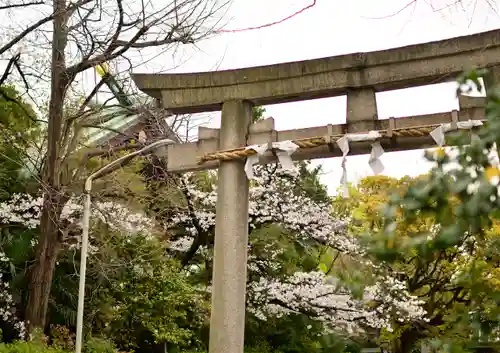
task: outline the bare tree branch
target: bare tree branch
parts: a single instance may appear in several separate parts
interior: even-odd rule
[[[36,5],[42,5],[46,3],[43,1],[35,1],[33,2],[17,4],[12,4],[4,5],[0,6],[0,10],[4,10],[8,9],[19,8],[21,7],[24,8]]]
[[[10,49],[19,42],[25,37],[32,32],[44,24],[54,20],[57,14],[53,13],[51,15],[39,20],[27,28],[12,39],[6,44],[0,47],[0,55],[4,53]],[[94,0],[80,0],[68,6],[68,10],[75,9]]]
[[[84,72],[104,63],[109,64],[124,60],[130,63],[129,67],[134,68],[133,58],[127,53],[143,51],[148,48],[158,48],[160,53],[177,44],[191,44],[214,33],[205,23],[228,3],[219,4],[219,0],[168,0],[163,2],[124,0],[32,0],[21,0],[19,6],[1,5],[9,11],[23,11],[36,5],[51,5],[51,10],[35,13],[40,18],[36,21],[25,25],[14,22],[8,29],[9,38],[0,49],[0,56],[19,46],[19,53],[12,57],[6,70],[0,79],[0,85],[13,77],[46,115],[48,122],[44,153],[41,183],[44,199],[40,224],[41,234],[36,250],[36,260],[31,271],[26,316],[32,327],[44,327],[52,279],[58,254],[63,245],[58,230],[64,226],[61,222],[61,214],[64,203],[83,179],[90,158],[106,158],[120,151],[135,150],[143,145],[126,143],[121,145],[119,139],[138,133],[137,129],[122,130],[102,125],[105,120],[116,118],[114,110],[109,114],[103,109],[90,103],[99,90],[107,83],[112,94],[110,99],[125,97],[123,91],[116,82],[101,80],[88,95],[84,87],[79,93],[76,85],[83,81]],[[171,136],[173,131],[163,122],[168,115],[164,111],[153,112],[133,106],[134,100],[119,100],[131,113],[140,117],[142,126],[152,127],[153,133],[145,132],[149,141],[165,134]],[[86,128],[98,128],[115,133],[113,145],[108,149],[81,151]],[[83,98],[82,105],[70,104],[69,100]],[[113,170],[119,169],[130,161],[126,160]],[[33,48],[38,48],[38,53],[32,52]],[[126,116],[130,115],[124,110],[120,110]],[[29,60],[19,61],[20,56]]]
[[[19,60],[20,56],[19,52],[18,54],[14,56],[10,59],[4,72],[0,78],[0,86],[3,86],[11,72],[12,68],[15,66],[15,62]]]

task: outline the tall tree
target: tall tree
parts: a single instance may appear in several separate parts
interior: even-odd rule
[[[46,2],[23,0],[9,0],[0,9],[6,17],[11,16],[12,23],[6,23],[4,33],[8,36],[0,48],[0,55],[4,58],[10,57],[13,64],[8,67],[2,78],[18,79],[19,84],[23,84],[33,100],[46,97],[48,104],[47,143],[42,176],[42,187],[44,191],[44,199],[40,225],[41,235],[37,246],[35,262],[31,269],[30,292],[27,308],[27,319],[31,326],[44,326],[54,269],[61,246],[60,234],[62,209],[69,199],[68,187],[73,183],[74,173],[68,173],[66,164],[72,151],[85,106],[95,94],[95,90],[84,100],[83,107],[77,110],[78,114],[69,116],[65,110],[67,101],[75,93],[75,80],[88,70],[102,63],[117,60],[129,60],[133,51],[154,48],[165,50],[177,44],[194,43],[210,34],[211,20],[227,3],[214,0],[173,0],[157,3],[120,0],[114,1],[80,0],[69,2],[65,0],[54,0]],[[18,23],[30,18],[29,13],[36,19],[26,23],[19,30]],[[42,48],[38,52],[32,48]]]
[[[302,182],[299,164],[291,172],[269,165],[257,167],[250,188],[248,288],[247,302],[249,314],[255,319],[264,321],[289,315],[300,315],[323,324],[326,330],[359,333],[365,329],[374,330],[391,325],[387,313],[396,310],[405,313],[405,321],[422,316],[420,301],[405,290],[405,285],[389,272],[379,271],[366,255],[358,238],[352,236],[348,230],[349,219],[331,213],[330,200],[321,199],[318,194],[311,196],[311,190],[299,186]],[[216,192],[211,181],[197,179],[195,175],[186,175],[185,187],[189,196],[188,202],[181,206],[166,225],[172,241],[171,250],[177,252],[186,266],[190,266],[210,284],[211,264],[214,237]],[[338,252],[353,258],[353,262],[367,267],[372,279],[365,290],[354,291],[339,278],[323,269],[318,260],[326,253]]]
[[[429,318],[434,327],[422,327],[435,333],[432,337],[440,338],[445,348],[458,352],[470,349],[469,343],[477,343],[489,339],[495,341],[499,338],[499,291],[498,282],[499,248],[498,233],[500,201],[500,176],[498,147],[500,143],[500,96],[497,88],[487,90],[486,113],[487,123],[475,131],[477,138],[471,138],[470,132],[448,137],[448,142],[456,144],[457,148],[453,152],[441,149],[427,153],[427,158],[435,164],[426,179],[415,183],[401,193],[393,193],[381,214],[385,221],[377,227],[371,227],[367,239],[371,246],[371,251],[384,263],[394,266],[413,263],[413,289],[421,288],[429,301]],[[483,75],[488,76],[486,71],[472,71],[458,80],[462,87],[481,88],[478,78]],[[407,333],[422,334],[422,328],[409,327]],[[401,225],[414,228],[401,235]],[[432,221],[423,227],[414,227],[426,219]],[[410,352],[411,344],[404,347],[399,347],[399,351]],[[447,329],[448,334],[440,335],[439,329]]]
[[[438,250],[427,256],[422,256],[417,252],[411,252],[391,263],[390,267],[406,285],[410,293],[419,297],[426,315],[422,318],[400,324],[398,312],[392,315],[393,331],[384,330],[379,338],[379,343],[389,348],[393,352],[409,352],[417,342],[433,338],[454,336],[467,339],[468,330],[462,329],[455,321],[455,313],[461,311],[469,312],[476,309],[475,296],[482,280],[481,276],[476,279],[475,284],[459,279],[465,265],[482,258],[485,269],[495,267],[495,262],[485,257],[481,247],[476,247],[470,242],[462,247],[455,247],[445,250]],[[367,177],[351,190],[349,201],[337,200],[335,206],[336,212],[352,215],[351,231],[361,237],[367,232],[383,228],[384,224],[383,206],[393,197],[404,194],[411,187],[421,181],[427,180],[428,176],[424,175],[417,178],[406,177],[399,179],[383,176]],[[400,213],[396,219],[393,243],[397,243],[421,234],[435,235],[439,228],[433,216],[421,214],[410,222]],[[490,234],[490,239],[496,239],[497,225]],[[467,246],[473,246],[474,251],[467,250]],[[485,301],[486,307],[492,304]],[[498,279],[495,274],[491,279]]]

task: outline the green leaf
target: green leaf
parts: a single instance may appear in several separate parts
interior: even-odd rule
[[[328,268],[327,265],[323,264],[325,263],[321,263],[318,265],[318,269],[324,273],[326,274],[328,272]]]
[[[434,240],[434,249],[445,249],[449,247],[457,245],[460,241],[463,235],[463,232],[461,228],[458,224],[453,224],[446,227],[440,232],[438,234]]]

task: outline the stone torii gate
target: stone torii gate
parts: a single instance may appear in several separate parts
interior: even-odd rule
[[[474,35],[381,51],[346,55],[303,61],[225,71],[179,74],[133,74],[133,80],[142,91],[160,100],[163,106],[174,114],[195,113],[222,110],[221,129],[200,128],[198,142],[169,145],[165,157],[170,172],[185,172],[218,168],[218,196],[217,200],[210,339],[209,353],[243,353],[244,333],[248,229],[248,201],[249,185],[245,170],[245,157],[255,156],[258,151],[250,145],[267,145],[274,148],[276,142],[290,141],[299,147],[290,157],[296,160],[346,156],[336,144],[341,138],[371,131],[376,133],[374,137],[386,151],[398,151],[431,147],[443,143],[442,136],[429,136],[431,132],[443,135],[445,131],[472,127],[467,121],[479,122],[484,119],[484,98],[459,97],[460,110],[456,111],[378,121],[375,92],[386,91],[455,80],[462,71],[473,67],[490,68],[493,75],[484,79],[488,88],[500,75],[500,31],[491,31]],[[273,118],[251,125],[252,106],[292,102],[347,94],[347,124],[280,131],[275,131]],[[373,140],[351,138],[350,154],[365,154],[371,151]],[[268,163],[276,160],[276,154],[268,150],[258,155],[259,163]]]

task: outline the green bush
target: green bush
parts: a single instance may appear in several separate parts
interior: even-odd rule
[[[68,353],[60,348],[51,347],[47,346],[44,342],[32,341],[27,342],[21,341],[23,342],[17,342],[6,344],[0,344],[0,353]]]
[[[49,347],[45,336],[38,334],[34,334],[31,341],[18,341],[6,344],[4,343],[0,343],[0,353],[72,353],[75,348],[68,346],[64,347],[59,344],[55,344]],[[94,337],[90,337],[84,342],[83,353],[116,353],[117,349],[113,343],[107,339]]]
[[[91,337],[89,338],[88,338],[84,344],[83,348],[83,352],[86,353],[113,353],[117,352],[116,345],[115,347],[114,343],[109,340],[103,338]]]

